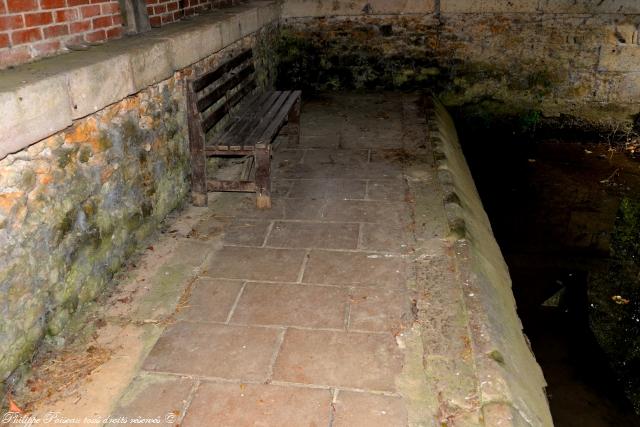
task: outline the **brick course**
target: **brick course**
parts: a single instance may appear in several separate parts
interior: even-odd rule
[[[110,39],[121,37],[123,33],[119,4],[117,0],[0,0],[0,69],[30,61],[38,57],[51,55],[66,50],[69,45],[100,42]]]
[[[123,20],[118,0],[0,0],[0,70],[12,66],[31,61],[39,57],[52,55],[67,50],[69,46],[87,43],[97,43],[124,36]],[[151,27],[157,28],[177,21],[186,16],[193,16],[215,8],[227,7],[240,2],[236,0],[145,0]]]

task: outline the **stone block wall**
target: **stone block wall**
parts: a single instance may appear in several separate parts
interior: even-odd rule
[[[632,0],[578,1],[569,0],[501,1],[442,0],[438,1],[352,1],[288,0],[283,3],[283,13],[282,80],[310,89],[372,88],[389,87],[408,89],[429,87],[435,91],[447,106],[464,108],[467,112],[491,119],[494,115],[515,114],[537,120],[541,117],[553,117],[561,125],[594,125],[607,128],[631,124],[640,110],[640,45],[638,34],[640,23],[640,3]]]
[[[44,119],[26,122],[25,126],[43,126],[46,138],[32,134],[33,143],[0,158],[0,382],[4,382],[19,364],[29,359],[41,338],[58,334],[76,310],[93,300],[104,288],[125,261],[158,226],[167,214],[184,203],[188,194],[190,167],[184,84],[185,78],[211,69],[235,52],[248,47],[254,47],[259,86],[271,86],[274,56],[270,50],[277,28],[277,12],[272,2],[261,2],[260,6],[249,6],[231,9],[223,16],[207,16],[125,43],[113,43],[100,47],[94,55],[89,52],[76,52],[65,56],[83,64],[83,72],[68,67],[39,69],[39,74],[26,74],[17,69],[0,73],[1,90],[13,81],[15,98],[28,98],[33,84],[40,85],[40,103],[56,109],[63,108],[49,101],[65,100],[69,122],[61,121],[47,125]],[[13,140],[0,132],[0,148]],[[123,65],[129,68],[126,74],[113,73]],[[59,79],[68,86],[56,90]],[[8,105],[0,101],[0,111]],[[21,120],[15,115],[9,120]]]

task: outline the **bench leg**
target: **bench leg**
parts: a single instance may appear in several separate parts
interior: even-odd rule
[[[196,206],[207,206],[208,201],[207,194],[207,182],[205,144],[205,140],[204,135],[200,126],[199,115],[196,105],[196,96],[192,86],[192,82],[189,81],[187,89],[187,106],[188,104],[187,114],[189,130],[189,138],[192,176],[191,177],[191,193],[192,203]]]
[[[203,152],[201,155],[192,156],[192,174],[191,197],[193,205],[202,207],[207,206],[208,202],[206,174],[206,158]]]
[[[271,163],[270,159],[271,155],[271,146],[268,145],[264,148],[255,148],[255,154],[256,174],[255,178],[256,186],[256,204],[258,209],[271,209],[271,179],[270,175],[271,169]]]
[[[300,97],[294,105],[289,113],[288,118],[288,136],[290,145],[299,145],[300,141],[300,120],[301,102]]]

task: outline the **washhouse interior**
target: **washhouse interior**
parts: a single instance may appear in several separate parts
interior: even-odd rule
[[[556,426],[561,427],[640,426],[640,3],[634,0],[263,0],[0,0],[0,422],[6,424],[304,426]]]

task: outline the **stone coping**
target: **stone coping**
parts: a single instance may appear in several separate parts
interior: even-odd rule
[[[640,3],[636,0],[484,0],[365,0],[339,1],[314,0],[285,0],[283,5],[282,18],[325,17],[375,15],[402,15],[439,13],[444,14],[513,13],[560,14],[640,14]]]
[[[482,204],[457,136],[457,132],[452,118],[437,98],[431,96],[428,111],[429,140],[433,149],[437,167],[437,178],[442,190],[443,202],[454,250],[459,281],[463,284],[463,298],[468,318],[471,340],[469,344],[478,377],[480,398],[485,426],[523,427],[528,426],[554,426],[545,392],[546,382],[524,335],[512,291],[510,275],[498,244],[493,235],[490,222]]]
[[[217,52],[238,40],[279,19],[280,10],[276,1],[252,1],[245,5],[219,10],[142,34],[108,42],[85,51],[76,51],[31,63],[0,72],[0,159],[18,151],[71,125],[72,121],[89,115],[147,87],[170,77],[173,73]]]

